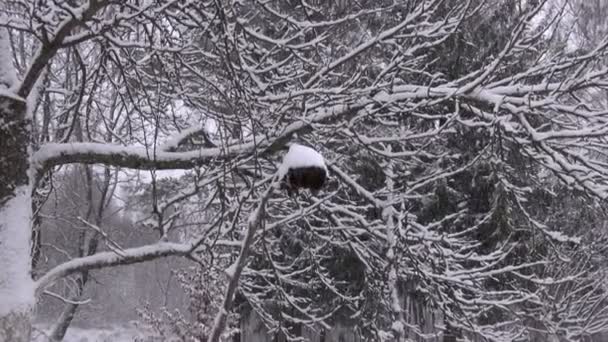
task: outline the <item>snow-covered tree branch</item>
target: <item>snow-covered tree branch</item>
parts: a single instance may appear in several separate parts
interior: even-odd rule
[[[575,22],[560,1],[451,0],[349,1],[129,1],[82,0],[67,2],[12,0],[0,7],[0,148],[9,152],[0,156],[0,246],[0,260],[11,272],[0,275],[0,299],[17,298],[0,311],[0,339],[29,340],[29,332],[17,337],[11,326],[31,327],[34,299],[60,280],[78,277],[78,290],[65,297],[67,305],[80,305],[89,271],[175,256],[186,257],[199,267],[196,279],[212,277],[205,291],[222,297],[209,300],[195,338],[217,341],[237,330],[233,320],[246,312],[256,314],[269,332],[295,341],[303,337],[302,326],[324,332],[340,321],[361,337],[382,341],[422,339],[431,335],[454,340],[522,341],[555,336],[577,340],[608,331],[606,289],[592,281],[604,273],[605,250],[595,242],[602,233],[602,205],[608,196],[608,100],[608,39],[581,26],[575,31],[598,39],[577,45],[565,38],[562,23]],[[291,188],[280,165],[284,151],[295,143],[309,146],[325,158],[320,194]],[[45,201],[75,169],[85,175],[87,191],[62,197],[74,201],[73,215],[42,215]],[[109,224],[103,211],[113,207],[131,222],[125,232]],[[45,227],[75,235],[73,248],[51,243]],[[38,265],[39,253],[59,253],[43,266]],[[135,244],[126,235],[134,231],[143,237]],[[561,201],[573,199],[567,218]],[[164,170],[180,170],[163,179]],[[289,190],[275,189],[275,180]]]
[[[148,261],[157,258],[171,256],[175,256],[186,257],[192,253],[192,246],[186,244],[168,243],[159,242],[159,243],[151,245],[127,249],[120,251],[100,252],[90,256],[75,258],[56,267],[50,270],[36,281],[36,292],[39,293],[55,280],[68,275],[86,270],[92,270],[120,265],[126,265]]]

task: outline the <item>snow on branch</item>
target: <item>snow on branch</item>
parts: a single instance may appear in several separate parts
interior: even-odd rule
[[[66,17],[63,22],[58,25],[52,37],[46,37],[49,41],[44,42],[43,44],[34,55],[33,61],[31,63],[17,92],[22,97],[27,97],[32,90],[44,69],[62,46],[63,43],[73,29],[92,17],[100,10],[110,3],[106,0],[90,0],[80,7],[75,9],[70,9],[69,13]]]
[[[31,161],[39,172],[55,166],[74,163],[95,164],[102,164],[137,169],[187,169],[202,165],[216,158],[228,158],[248,155],[257,149],[263,153],[276,151],[282,148],[289,140],[292,135],[310,127],[310,124],[338,118],[347,115],[369,103],[368,101],[357,106],[337,105],[319,109],[304,120],[294,122],[283,129],[279,134],[269,137],[262,135],[256,137],[246,142],[218,148],[205,148],[184,152],[175,152],[155,151],[139,146],[124,146],[96,143],[80,143],[76,142],[59,144],[51,143],[43,145],[33,156]]]
[[[176,151],[186,141],[195,137],[201,136],[204,141],[205,147],[212,147],[217,146],[209,138],[205,127],[194,126],[188,129],[186,129],[175,135],[166,141],[160,148],[161,151],[170,152]]]
[[[223,148],[207,148],[185,152],[174,152],[154,151],[138,146],[124,146],[96,143],[70,143],[58,144],[52,143],[43,145],[33,156],[32,161],[40,169],[46,169],[53,166],[75,163],[94,164],[102,164],[137,169],[186,169],[201,165],[214,158],[235,156],[252,151],[256,145],[252,142]]]
[[[187,257],[192,251],[192,246],[188,244],[183,244],[164,242],[133,248],[125,249],[119,253],[113,252],[103,252],[84,257],[76,258],[61,264],[48,271],[45,275],[38,279],[35,284],[37,297],[44,291],[46,287],[58,279],[80,271],[91,270],[120,265],[128,265],[152,260],[163,257],[174,256],[180,256]]]

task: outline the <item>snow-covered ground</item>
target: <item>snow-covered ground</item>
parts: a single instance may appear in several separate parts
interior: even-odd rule
[[[70,327],[68,330],[63,342],[150,342],[165,341],[166,339],[162,338],[145,328],[116,326],[105,328],[90,328]],[[46,335],[48,334],[49,326],[43,325],[36,325],[32,335],[32,342],[47,342]]]

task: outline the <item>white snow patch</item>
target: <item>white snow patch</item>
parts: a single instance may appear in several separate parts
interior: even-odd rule
[[[186,138],[199,132],[205,128],[197,126],[195,126],[188,129],[185,129],[171,137],[160,146],[161,151],[169,151],[178,147],[180,143],[182,143]]]
[[[284,156],[283,161],[278,170],[279,179],[281,179],[288,173],[289,169],[304,167],[319,167],[327,170],[323,156],[315,150],[309,147],[297,144],[292,144],[289,149],[288,153]]]
[[[42,74],[37,79],[34,86],[31,91],[27,97],[26,102],[27,106],[26,119],[33,119],[34,113],[36,109],[36,105],[39,101],[44,85],[44,80],[46,76],[47,70],[45,69]]]
[[[17,78],[15,72],[15,68],[12,62],[12,56],[9,38],[7,29],[1,29],[0,32],[0,85],[4,84],[8,88],[9,88],[17,83]]]
[[[7,97],[17,101],[25,101],[24,99],[16,94],[12,91],[4,89],[1,86],[0,88],[0,96]],[[0,66],[1,68],[1,64]]]
[[[227,268],[225,270],[225,274],[231,279],[233,278],[236,272],[238,265],[238,261],[235,261],[234,263]]]
[[[542,231],[552,239],[558,242],[564,243],[571,242],[575,244],[580,244],[581,242],[581,238],[579,237],[573,237],[569,236],[557,231],[545,230]]]
[[[149,327],[123,326],[111,326],[103,328],[83,328],[71,325],[68,330],[62,342],[121,342],[144,341],[160,341],[162,338]],[[39,324],[34,327],[32,335],[32,342],[47,342],[52,327],[48,324]],[[167,340],[173,341],[171,338]]]
[[[12,311],[26,311],[32,309],[35,301],[34,296],[34,285],[30,275],[30,236],[31,204],[28,186],[21,186],[15,190],[15,197],[11,198],[0,210],[0,317]]]
[[[391,327],[392,330],[400,334],[402,334],[405,332],[405,328],[403,323],[399,321],[394,321]]]

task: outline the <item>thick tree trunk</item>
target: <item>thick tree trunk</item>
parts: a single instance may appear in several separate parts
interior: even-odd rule
[[[31,230],[31,187],[28,175],[29,163],[28,151],[29,135],[29,127],[26,117],[26,104],[24,100],[13,95],[0,87],[0,272],[0,341],[29,342],[31,331],[31,318],[34,299],[33,282],[31,278],[30,244]]]

